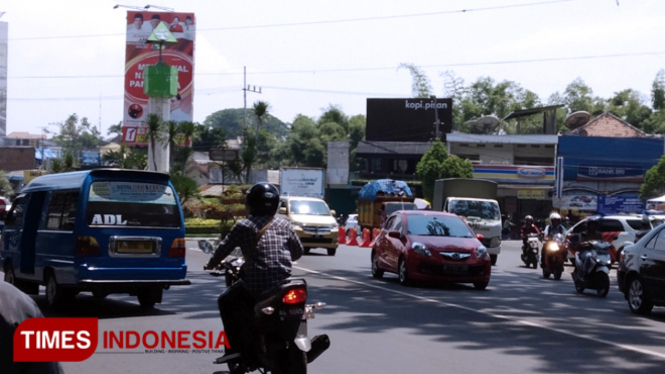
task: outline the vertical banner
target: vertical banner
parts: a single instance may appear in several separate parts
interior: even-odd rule
[[[178,92],[180,100],[176,97],[171,99],[171,120],[178,121],[193,121],[193,99],[194,89],[193,85],[194,63],[195,18],[193,13],[163,12],[135,11],[127,11],[127,22],[126,47],[123,129],[123,143],[130,145],[143,145],[147,144],[145,127],[142,125],[149,112],[148,104],[149,99],[143,90],[143,73],[145,66],[154,65],[159,61],[159,53],[158,44],[148,43],[146,41],[156,27],[161,23],[165,24],[176,39],[176,43],[171,44],[165,43],[162,52],[162,60],[168,65],[177,67],[178,73]]]
[[[564,175],[564,161],[563,157],[557,157],[556,164],[556,178],[555,182],[556,196],[559,199],[561,199],[562,195]]]

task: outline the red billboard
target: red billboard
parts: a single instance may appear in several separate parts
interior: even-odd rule
[[[161,23],[165,24],[176,39],[177,43],[165,43],[162,52],[162,60],[168,65],[176,67],[178,71],[178,96],[171,99],[171,120],[179,121],[193,121],[193,101],[194,45],[196,24],[194,14],[190,13],[135,11],[127,11],[127,20],[126,53],[124,99],[123,130],[123,142],[129,145],[143,145],[147,143],[145,136],[145,129],[141,129],[149,111],[149,98],[143,91],[143,74],[145,66],[157,64],[159,57],[158,44],[145,42],[156,27]]]

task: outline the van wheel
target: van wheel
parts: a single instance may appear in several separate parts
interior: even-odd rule
[[[335,256],[337,248],[328,248],[327,251],[328,256]]]
[[[58,284],[55,275],[51,272],[47,273],[46,286],[46,296],[47,302],[50,307],[58,307],[63,305],[65,300],[68,296],[72,296],[72,294],[67,294],[61,285]]]
[[[490,255],[491,263],[491,265],[495,266],[498,258],[498,255]]]
[[[137,296],[139,303],[142,308],[147,310],[152,309],[157,302],[161,302],[163,289],[159,288],[151,288],[140,291]]]

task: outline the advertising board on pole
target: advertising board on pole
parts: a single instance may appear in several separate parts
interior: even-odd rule
[[[170,66],[174,66],[178,71],[178,96],[171,99],[171,106],[170,119],[178,122],[185,121],[193,121],[193,99],[194,89],[193,84],[194,64],[195,18],[193,13],[136,11],[128,11],[127,16],[126,52],[125,68],[123,127],[123,143],[130,145],[147,145],[147,135],[143,123],[150,111],[148,107],[149,99],[144,92],[144,70],[146,66],[155,65],[159,60],[159,44],[146,42],[155,27],[161,23],[166,26],[176,39],[176,43],[164,45],[162,51],[163,62]]]

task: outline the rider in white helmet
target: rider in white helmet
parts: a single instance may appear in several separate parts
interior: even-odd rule
[[[565,229],[561,223],[561,217],[558,213],[554,212],[549,215],[550,223],[545,229],[544,232],[544,239],[546,240],[550,238],[559,233],[565,234]]]

